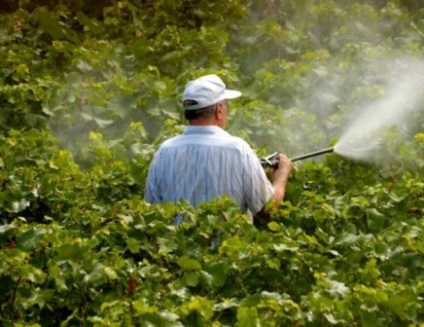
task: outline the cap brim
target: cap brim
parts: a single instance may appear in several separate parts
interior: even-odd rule
[[[224,93],[224,98],[227,99],[232,99],[240,97],[243,94],[239,91],[235,90],[230,90],[226,89]]]

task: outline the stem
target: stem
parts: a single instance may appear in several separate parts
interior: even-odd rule
[[[1,304],[0,305],[0,317],[5,317],[3,310],[3,308]]]
[[[81,299],[81,302],[80,307],[82,315],[81,319],[80,319],[84,327],[85,326],[87,325],[87,307],[89,303],[89,300],[86,295],[81,285],[76,286],[78,287]]]
[[[129,302],[130,306],[130,314],[132,323],[134,324],[135,319],[134,316],[134,312],[135,314],[134,310],[133,303],[131,300],[131,298]]]
[[[13,321],[13,318],[15,314],[15,302],[17,290],[20,284],[22,277],[20,276],[17,281],[16,284],[15,288],[14,288],[12,297],[11,306],[10,321]]]

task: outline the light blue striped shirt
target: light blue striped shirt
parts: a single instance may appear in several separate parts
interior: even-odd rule
[[[225,194],[232,198],[238,204],[243,212],[249,211],[254,214],[258,213],[270,199],[274,191],[272,186],[265,173],[256,154],[248,144],[240,138],[233,136],[218,126],[187,126],[183,134],[165,141],[156,152],[149,170],[145,192],[145,200],[150,203],[167,202],[177,202],[181,199],[185,199],[195,207],[201,203]]]

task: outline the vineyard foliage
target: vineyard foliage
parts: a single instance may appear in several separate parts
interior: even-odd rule
[[[414,123],[407,133],[390,128],[381,142],[381,163],[355,161],[333,154],[296,164],[288,186],[286,199],[267,222],[251,221],[225,196],[194,209],[186,202],[153,205],[143,202],[145,179],[154,152],[162,141],[182,131],[181,93],[187,80],[209,73],[219,74],[230,87],[242,90],[244,96],[231,102],[228,131],[246,139],[261,156],[277,150],[293,155],[335,144],[354,110],[385,95],[387,80],[398,74],[396,68],[413,59],[424,60],[424,7],[421,0],[269,0],[167,1],[0,0],[0,326],[238,326],[421,326],[424,322],[424,101],[414,115]],[[187,218],[180,226],[173,223],[177,212]]]

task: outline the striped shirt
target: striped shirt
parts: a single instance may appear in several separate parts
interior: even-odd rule
[[[195,207],[201,203],[226,194],[237,203],[243,212],[249,211],[253,214],[258,213],[270,199],[274,191],[272,186],[265,173],[256,154],[248,144],[240,138],[234,136],[217,126],[187,126],[183,134],[165,141],[156,152],[149,170],[145,192],[145,200],[150,203],[167,202],[177,202],[181,199],[185,199]]]

